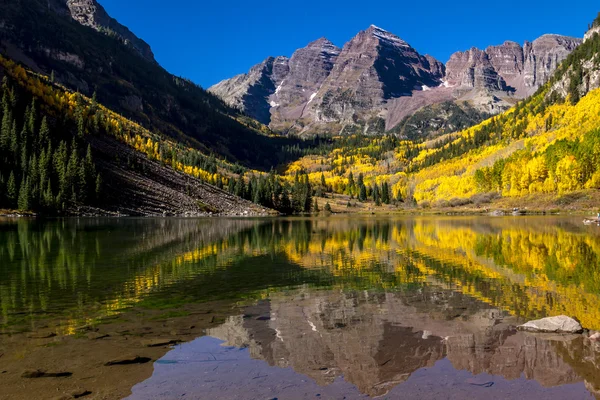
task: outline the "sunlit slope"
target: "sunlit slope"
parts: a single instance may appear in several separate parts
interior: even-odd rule
[[[600,189],[600,142],[598,130],[600,126],[600,83],[597,71],[600,63],[600,35],[591,32],[585,41],[560,66],[551,80],[531,97],[517,104],[514,108],[470,128],[423,142],[416,143],[391,137],[364,137],[336,138],[333,145],[305,156],[288,167],[287,174],[291,176],[298,170],[308,170],[312,185],[324,186],[330,191],[358,196],[359,192],[357,178],[361,174],[368,189],[374,184],[388,183],[394,198],[401,200],[415,200],[419,203],[448,201],[455,199],[472,199],[483,194],[507,197],[516,197],[533,194],[563,194],[584,189]]]
[[[425,143],[418,156],[411,161],[413,170],[417,171],[410,178],[406,191],[411,192],[418,202],[467,198],[479,193],[496,192],[505,197],[512,197],[538,193],[553,193],[562,194],[581,189],[596,189],[600,187],[600,132],[600,92],[594,82],[594,78],[581,71],[587,64],[597,65],[599,61],[600,37],[596,33],[570,55],[561,66],[554,77],[536,94],[505,113],[457,134],[449,135],[441,146],[437,143]],[[589,82],[585,86],[581,80]]]

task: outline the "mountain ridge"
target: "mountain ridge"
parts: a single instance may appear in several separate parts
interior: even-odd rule
[[[531,42],[526,41],[523,45],[513,41],[506,41],[500,45],[492,45],[483,50],[475,48],[454,53],[445,65],[427,54],[421,55],[401,38],[372,24],[348,42],[333,59],[333,67],[322,69],[321,73],[326,76],[321,85],[309,95],[296,95],[302,102],[281,98],[273,92],[255,94],[264,99],[260,112],[261,122],[267,123],[276,131],[301,134],[328,133],[383,133],[391,130],[405,118],[425,107],[447,101],[467,102],[484,115],[498,113],[509,108],[519,100],[531,95],[547,80],[569,53],[581,43],[581,39],[554,34],[545,34]],[[219,82],[208,90],[230,103],[230,94],[236,77]],[[242,106],[241,110],[253,117],[256,111]],[[349,57],[350,50],[356,53],[354,57]],[[297,88],[304,89],[300,83],[296,82]],[[254,94],[246,92],[245,96],[252,97]],[[382,83],[374,82],[373,76]]]

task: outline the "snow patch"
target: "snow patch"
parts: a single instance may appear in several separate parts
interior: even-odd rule
[[[318,332],[317,328],[316,327],[312,321],[308,320],[309,325],[310,325],[312,330],[316,332]]]
[[[270,106],[274,108],[279,106],[280,104],[273,101],[272,101],[268,104],[270,104]]]
[[[312,94],[311,95],[307,104],[307,105],[311,103],[314,99],[316,97],[317,93],[316,92]]]
[[[275,92],[275,94],[276,96],[281,89],[285,81],[284,79],[276,89]]]
[[[281,337],[281,332],[280,330],[276,328],[275,330],[276,334],[276,338],[282,341],[282,342],[284,341],[282,335]]]
[[[449,88],[454,87],[448,83],[450,82],[444,80],[439,86],[440,87],[444,87]]]
[[[372,32],[374,36],[396,47],[409,47],[408,43],[403,40],[397,36],[385,30],[374,25],[371,25],[373,32]]]
[[[432,89],[426,85],[422,85],[422,90],[425,91],[429,91]]]

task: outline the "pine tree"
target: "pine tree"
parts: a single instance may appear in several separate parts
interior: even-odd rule
[[[36,108],[35,97],[32,101],[31,105],[29,108],[29,114],[27,117],[26,125],[27,129],[27,133],[32,136],[36,131],[36,123],[37,113]]]
[[[303,192],[304,190],[304,211],[306,212],[310,212],[312,205],[312,188],[309,181],[308,175],[304,175]]]
[[[378,185],[375,183],[373,186],[372,190],[372,194],[374,202],[375,202],[376,206],[380,206],[381,204],[381,199],[380,197]]]
[[[101,195],[103,182],[100,174],[99,173],[96,177],[95,186],[95,192],[96,200],[99,200]]]
[[[18,199],[18,209],[22,211],[27,211],[31,209],[30,188],[30,183],[29,178],[23,177],[21,183]]]
[[[245,193],[246,191],[244,179],[242,174],[240,174],[236,182],[234,192],[236,196],[241,197],[245,197]]]
[[[38,136],[38,142],[40,147],[45,147],[49,144],[50,136],[50,129],[49,129],[46,117],[44,116],[41,123]]]
[[[77,149],[74,141],[73,143],[71,153],[67,166],[66,171],[65,184],[65,188],[67,191],[66,195],[68,195],[70,200],[75,203],[78,201],[77,196],[78,192],[77,187],[77,177],[79,169],[79,158],[77,153]]]
[[[11,144],[11,131],[13,123],[12,118],[12,114],[9,108],[7,103],[3,108],[3,114],[2,121],[0,129],[0,149],[3,152],[9,149]]]
[[[313,207],[313,212],[318,213],[320,211],[319,208],[317,199],[315,197]]]
[[[52,209],[54,206],[54,198],[52,190],[51,182],[52,181],[48,180],[46,186],[46,188],[43,193],[42,198],[42,207],[49,209]]]
[[[16,160],[18,156],[19,150],[19,137],[17,133],[17,126],[16,121],[13,120],[13,121],[10,133],[10,151],[12,154],[14,159]]]
[[[16,203],[17,197],[17,192],[15,176],[13,171],[11,171],[7,184],[7,194],[8,206],[10,207],[14,207]]]
[[[381,202],[384,204],[390,204],[390,198],[389,187],[387,182],[383,182],[381,188]]]
[[[67,147],[65,142],[61,141],[58,148],[53,155],[53,162],[54,170],[58,178],[59,194],[59,202],[63,201],[62,197],[66,188],[67,184],[66,179],[67,155]]]
[[[360,183],[359,186],[359,195],[358,197],[359,201],[363,202],[367,200],[367,193],[366,186],[363,184],[365,183]]]
[[[331,213],[332,211],[332,209],[329,203],[330,202],[327,202],[324,208],[324,211],[328,213]]]

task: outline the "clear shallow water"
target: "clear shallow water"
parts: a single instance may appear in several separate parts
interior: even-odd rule
[[[45,221],[0,221],[0,332],[30,327],[51,318],[67,335],[80,325],[98,322],[136,307],[172,309],[184,304],[220,299],[249,304],[241,315],[231,315],[223,324],[206,332],[230,346],[219,353],[229,360],[228,351],[245,357],[243,363],[233,359],[220,363],[218,368],[236,368],[237,374],[219,374],[198,368],[199,362],[166,362],[172,357],[193,357],[216,344],[206,337],[177,348],[157,364],[154,377],[134,388],[134,398],[164,382],[163,399],[181,388],[176,380],[160,378],[170,368],[185,376],[197,374],[210,383],[185,389],[191,398],[208,398],[205,393],[229,393],[232,398],[304,398],[298,393],[323,394],[324,398],[397,397],[404,393],[430,392],[435,398],[472,397],[504,398],[519,394],[551,398],[583,398],[600,389],[600,349],[585,339],[537,337],[516,332],[512,326],[523,320],[561,313],[578,317],[586,328],[600,329],[600,228],[581,224],[581,218],[521,217],[514,218],[450,217],[400,218],[336,217],[325,219],[281,219],[259,220],[235,219],[81,219]],[[242,373],[265,369],[272,392],[262,392],[258,380]],[[298,388],[294,397],[272,381],[287,381]],[[244,397],[243,386],[257,397]]]

